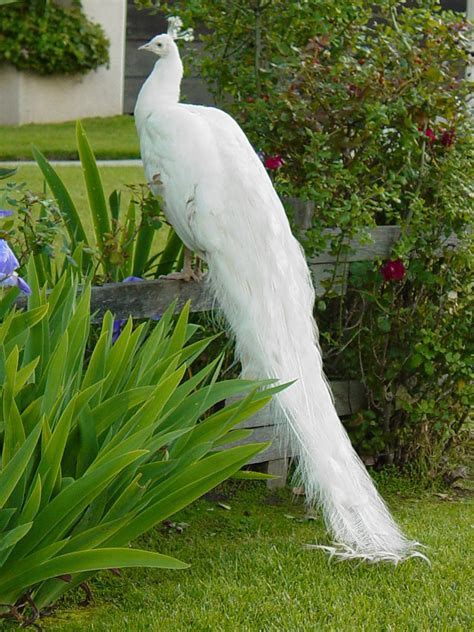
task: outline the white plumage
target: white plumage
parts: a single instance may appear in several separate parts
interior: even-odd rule
[[[232,118],[218,109],[178,103],[183,69],[178,49],[172,37],[166,34],[155,37],[143,47],[158,55],[159,59],[140,92],[134,111],[146,176],[154,192],[163,198],[167,217],[187,247],[206,259],[210,285],[236,339],[236,348],[245,376],[296,382],[277,396],[278,409],[300,454],[299,467],[309,504],[319,503],[335,542],[334,547],[321,547],[342,558],[361,558],[371,561],[387,560],[396,562],[418,554],[416,544],[406,539],[395,523],[358,456],[355,452],[334,408],[332,397],[323,374],[316,323],[313,318],[314,290],[302,248],[293,236],[282,204],[263,165],[240,128]]]

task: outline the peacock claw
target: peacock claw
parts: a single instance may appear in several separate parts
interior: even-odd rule
[[[158,278],[166,280],[178,280],[186,282],[194,281],[195,282],[199,282],[202,280],[203,274],[201,270],[194,269],[188,270],[181,270],[183,271],[171,273],[166,275],[162,275]]]
[[[160,276],[159,278],[169,280],[179,280],[187,282],[193,281],[196,282],[200,282],[203,277],[203,273],[201,269],[200,258],[196,256],[196,264],[194,268],[192,265],[192,253],[186,246],[184,249],[184,263],[182,271]]]

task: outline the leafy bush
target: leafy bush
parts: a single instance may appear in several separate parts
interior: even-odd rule
[[[47,3],[23,2],[0,8],[0,61],[8,62],[21,70],[30,70],[42,75],[61,74],[86,73],[109,62],[108,47],[109,43],[101,26],[90,21],[81,10],[80,2],[76,2],[69,8],[65,8],[52,1]]]
[[[77,299],[78,282],[67,272],[49,294],[39,288],[34,266],[30,261],[28,278],[33,290],[24,313],[11,308],[18,290],[10,290],[0,301],[0,437],[1,455],[0,480],[0,602],[3,615],[27,616],[29,607],[41,609],[100,569],[137,565],[179,569],[187,565],[161,554],[128,548],[129,542],[233,474],[266,444],[253,444],[225,450],[222,445],[252,433],[233,429],[237,423],[263,406],[277,389],[260,390],[264,384],[239,380],[217,381],[220,364],[219,357],[193,375],[190,368],[195,358],[207,347],[209,340],[191,341],[197,327],[187,323],[188,305],[173,325],[173,305],[151,329],[145,323],[133,330],[131,319],[113,344],[113,316],[106,313],[97,341],[90,341],[90,285],[85,285]],[[213,409],[216,403],[239,391],[245,398],[225,408]]]
[[[359,450],[380,456],[380,460],[402,464],[414,458],[434,475],[442,465],[448,449],[462,440],[472,394],[472,251],[467,238],[473,210],[474,155],[472,118],[465,103],[470,86],[463,78],[471,29],[461,15],[442,11],[436,0],[420,0],[410,5],[390,0],[375,3],[326,0],[294,3],[241,0],[237,2],[179,1],[172,3],[151,3],[180,14],[186,26],[202,25],[203,56],[196,56],[200,74],[207,78],[218,103],[234,114],[261,153],[280,193],[312,201],[315,209],[308,229],[301,236],[308,256],[328,248],[342,262],[348,251],[347,240],[357,235],[368,240],[369,229],[377,225],[399,225],[402,231],[389,260],[350,265],[347,297],[318,302],[327,372],[338,377],[362,377],[368,392],[369,408],[351,421]]]

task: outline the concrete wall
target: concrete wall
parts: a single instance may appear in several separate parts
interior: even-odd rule
[[[123,105],[125,46],[126,0],[82,0],[84,11],[92,20],[101,23],[110,41],[110,67],[102,66],[86,75],[67,76],[63,75],[45,77],[29,72],[20,72],[8,64],[1,64],[0,69],[0,124],[15,125],[30,123],[57,122],[97,116],[109,116],[123,113]]]

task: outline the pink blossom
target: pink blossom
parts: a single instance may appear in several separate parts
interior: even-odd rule
[[[405,267],[400,258],[396,260],[389,260],[385,262],[380,271],[385,281],[398,281],[403,279],[406,273]]]
[[[276,170],[282,167],[284,163],[283,158],[279,155],[274,155],[272,156],[267,156],[265,159],[264,164],[267,169],[272,170]]]

